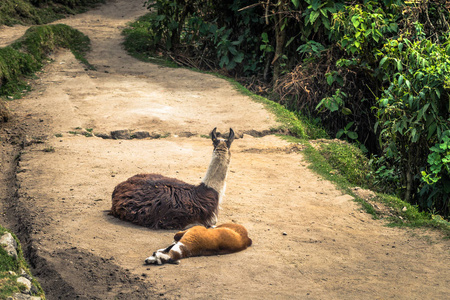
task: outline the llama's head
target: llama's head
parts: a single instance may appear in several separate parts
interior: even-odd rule
[[[221,152],[223,151],[228,153],[235,136],[233,129],[231,128],[227,139],[219,138],[217,137],[216,128],[214,128],[211,133],[211,137],[213,142],[214,148],[214,152]]]

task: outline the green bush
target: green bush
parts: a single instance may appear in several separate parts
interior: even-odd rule
[[[448,184],[449,168],[448,146],[450,129],[449,93],[450,81],[450,46],[445,47],[418,35],[414,41],[402,37],[389,40],[383,47],[379,53],[380,61],[380,67],[383,71],[386,87],[378,99],[376,109],[378,121],[375,126],[380,132],[380,142],[385,146],[383,150],[386,157],[391,158],[399,157],[398,167],[403,175],[401,182],[405,187],[405,199],[417,204],[424,210],[439,211],[445,216],[449,216],[449,196],[450,188]],[[430,169],[430,175],[425,169]]]

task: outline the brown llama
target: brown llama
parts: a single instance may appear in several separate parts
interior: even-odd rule
[[[214,148],[211,162],[205,176],[199,185],[192,185],[173,178],[169,178],[159,174],[138,174],[117,185],[112,194],[112,207],[110,213],[118,218],[155,229],[183,229],[192,224],[201,224],[208,227],[216,224],[219,206],[225,193],[226,181],[230,160],[230,148],[235,136],[231,127],[228,139],[217,138],[216,127],[211,133]]]
[[[166,263],[178,264],[180,259],[190,257],[197,256],[220,255],[238,252],[244,250],[252,244],[252,240],[248,236],[247,230],[241,225],[230,223],[211,228],[206,228],[202,226],[195,226],[187,230],[176,233],[174,237],[174,243],[167,248],[158,250],[151,256],[145,259],[145,264],[155,264],[160,265]]]

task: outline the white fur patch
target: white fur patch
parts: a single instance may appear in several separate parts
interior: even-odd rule
[[[172,247],[171,251],[173,251],[181,255],[182,257],[182,251],[181,246],[184,246],[184,244],[180,242],[178,242]]]
[[[151,256],[144,260],[146,264],[155,264],[160,265],[169,260],[170,258],[170,256],[162,252],[157,252],[152,256]]]

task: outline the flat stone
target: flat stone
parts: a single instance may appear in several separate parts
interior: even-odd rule
[[[0,237],[0,244],[6,251],[10,256],[16,259],[18,258],[17,251],[17,243],[11,234],[12,233],[7,232]]]
[[[150,136],[149,132],[145,131],[140,131],[136,132],[133,132],[131,136],[133,138],[138,139],[142,139],[149,138]]]
[[[117,130],[115,131],[111,131],[111,138],[116,139],[131,139],[131,135],[129,130]]]
[[[25,285],[26,286],[26,290],[22,292],[26,293],[29,293],[31,289],[32,285],[31,281],[28,279],[24,277],[18,277],[16,281],[21,284]]]

